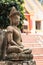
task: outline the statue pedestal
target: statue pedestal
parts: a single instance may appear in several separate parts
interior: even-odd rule
[[[0,61],[0,65],[36,65],[36,62],[32,60],[28,61],[20,61],[16,60],[18,61]]]

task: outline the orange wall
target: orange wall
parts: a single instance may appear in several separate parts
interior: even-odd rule
[[[30,15],[29,14],[25,14],[25,17],[28,21],[29,25],[28,26],[30,31],[32,28],[32,20],[30,19]]]

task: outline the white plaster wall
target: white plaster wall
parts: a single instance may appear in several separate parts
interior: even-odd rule
[[[33,22],[32,27],[32,28],[31,32],[34,33],[43,33],[43,14],[42,13],[40,14],[41,13],[37,14],[39,13],[36,14],[35,12],[34,16],[31,16],[32,22]],[[35,26],[35,22],[36,20],[40,20],[41,22],[41,30],[39,31],[36,30]]]
[[[43,32],[43,19],[41,22],[41,29]]]
[[[31,16],[32,22],[32,28],[31,33],[35,33],[35,17],[33,16]]]

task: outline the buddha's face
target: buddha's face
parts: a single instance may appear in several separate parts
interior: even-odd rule
[[[20,20],[20,16],[18,15],[12,15],[14,16],[10,17],[10,21],[11,21],[13,25],[19,25]]]

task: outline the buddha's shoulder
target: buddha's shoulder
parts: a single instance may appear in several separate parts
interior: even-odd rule
[[[12,29],[13,27],[12,26],[8,26],[7,29]]]
[[[7,31],[9,31],[13,32],[13,27],[12,26],[8,26],[7,29]]]

